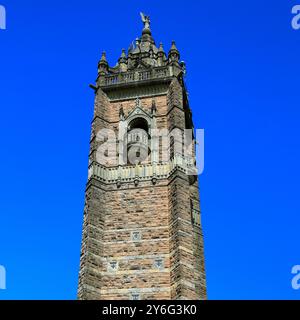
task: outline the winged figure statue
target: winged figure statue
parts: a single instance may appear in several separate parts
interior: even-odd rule
[[[150,16],[145,15],[144,13],[140,12],[141,17],[143,24],[144,22],[144,26],[146,29],[150,29]]]

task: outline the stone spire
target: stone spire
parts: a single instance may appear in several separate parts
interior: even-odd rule
[[[103,78],[108,75],[116,75],[120,73],[132,72],[134,70],[147,70],[158,67],[166,67],[165,71],[157,72],[155,76],[163,76],[170,71],[174,75],[176,76],[185,71],[183,64],[179,62],[180,54],[176,46],[175,41],[173,41],[170,49],[167,55],[161,42],[157,48],[151,32],[150,23],[150,17],[141,12],[141,17],[143,24],[142,35],[131,42],[128,51],[128,56],[124,48],[115,66],[110,67],[107,61],[105,52],[104,51],[98,65],[98,78],[105,83],[108,82]],[[121,75],[118,79],[112,81],[119,81],[123,79]],[[166,69],[170,66],[174,69],[171,71]],[[130,79],[133,77],[131,74]]]
[[[108,73],[108,69],[109,67],[106,57],[106,53],[104,50],[102,53],[102,56],[99,62],[98,67],[98,73]]]
[[[118,58],[119,70],[122,72],[126,72],[127,70],[127,60],[126,53],[125,49],[122,49],[122,53],[119,59]]]
[[[174,39],[172,42],[172,44],[170,50],[168,54],[169,61],[172,62],[178,62],[179,58],[180,60],[180,55],[175,43]]]
[[[166,59],[166,56],[165,51],[164,51],[162,42],[161,42],[159,47],[158,50],[157,54],[158,60],[158,64],[159,66],[163,66]]]
[[[102,54],[100,61],[100,63],[106,63],[107,65],[106,53],[107,52],[103,51]]]
[[[126,61],[126,51],[123,47],[120,59],[124,59],[123,60],[125,59]]]
[[[160,44],[158,51],[159,54],[165,54],[163,47],[163,43],[161,41]]]
[[[173,39],[170,51],[172,52],[176,52],[179,53],[178,49],[177,49],[175,41]]]

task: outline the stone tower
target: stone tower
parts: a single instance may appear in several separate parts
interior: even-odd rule
[[[192,117],[184,81],[185,68],[174,40],[167,56],[161,44],[157,47],[151,33],[149,17],[141,14],[144,25],[142,36],[129,46],[128,53],[123,49],[115,67],[110,67],[104,52],[98,65],[98,77],[95,85],[91,86],[95,92],[95,103],[90,144],[88,179],[86,188],[80,268],[78,295],[78,299],[123,299],[127,300],[168,299],[206,299],[206,285],[204,265],[203,240],[200,215],[200,206],[197,175],[190,174],[194,163],[195,142],[192,134],[192,156],[186,156],[180,144],[183,140],[185,129],[193,129]],[[164,140],[162,132],[174,132]]]

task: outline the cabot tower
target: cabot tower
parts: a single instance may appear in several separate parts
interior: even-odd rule
[[[193,130],[192,116],[184,81],[185,65],[180,59],[180,54],[173,40],[169,52],[165,52],[162,43],[157,47],[152,36],[149,17],[141,14],[144,26],[141,37],[131,44],[127,52],[123,49],[117,64],[111,68],[104,52],[98,64],[98,77],[95,85],[91,86],[95,92],[95,102],[91,133],[88,176],[85,199],[78,295],[78,299],[144,299],[206,299],[206,293],[203,242],[198,184],[198,176],[189,174],[189,167],[194,161],[194,146],[192,157],[186,157],[181,148],[175,148],[179,135],[183,136],[185,129]],[[174,132],[178,135],[170,135],[166,149],[161,148],[163,139],[159,139],[157,131],[164,132]],[[168,157],[164,157],[163,150],[167,151]],[[195,144],[193,136],[191,144]]]

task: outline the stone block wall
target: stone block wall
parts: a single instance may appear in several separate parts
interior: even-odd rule
[[[105,183],[93,177],[88,182],[86,189],[78,295],[80,299],[206,299],[206,292],[202,228],[193,224],[192,215],[193,208],[200,212],[200,204],[197,180],[191,185],[189,177],[179,170],[175,170],[170,177],[153,182],[152,180],[123,183],[118,186],[114,183]],[[150,114],[154,100],[157,110],[155,116],[157,129],[185,129],[185,115],[182,94],[182,87],[175,77],[166,94],[140,98],[142,109]],[[98,88],[95,100],[95,110],[92,125],[90,163],[97,160],[95,154],[99,144],[95,138],[98,131],[104,127],[118,131],[120,107],[122,107],[126,117],[136,108],[135,99],[131,99],[111,102],[105,92]]]

